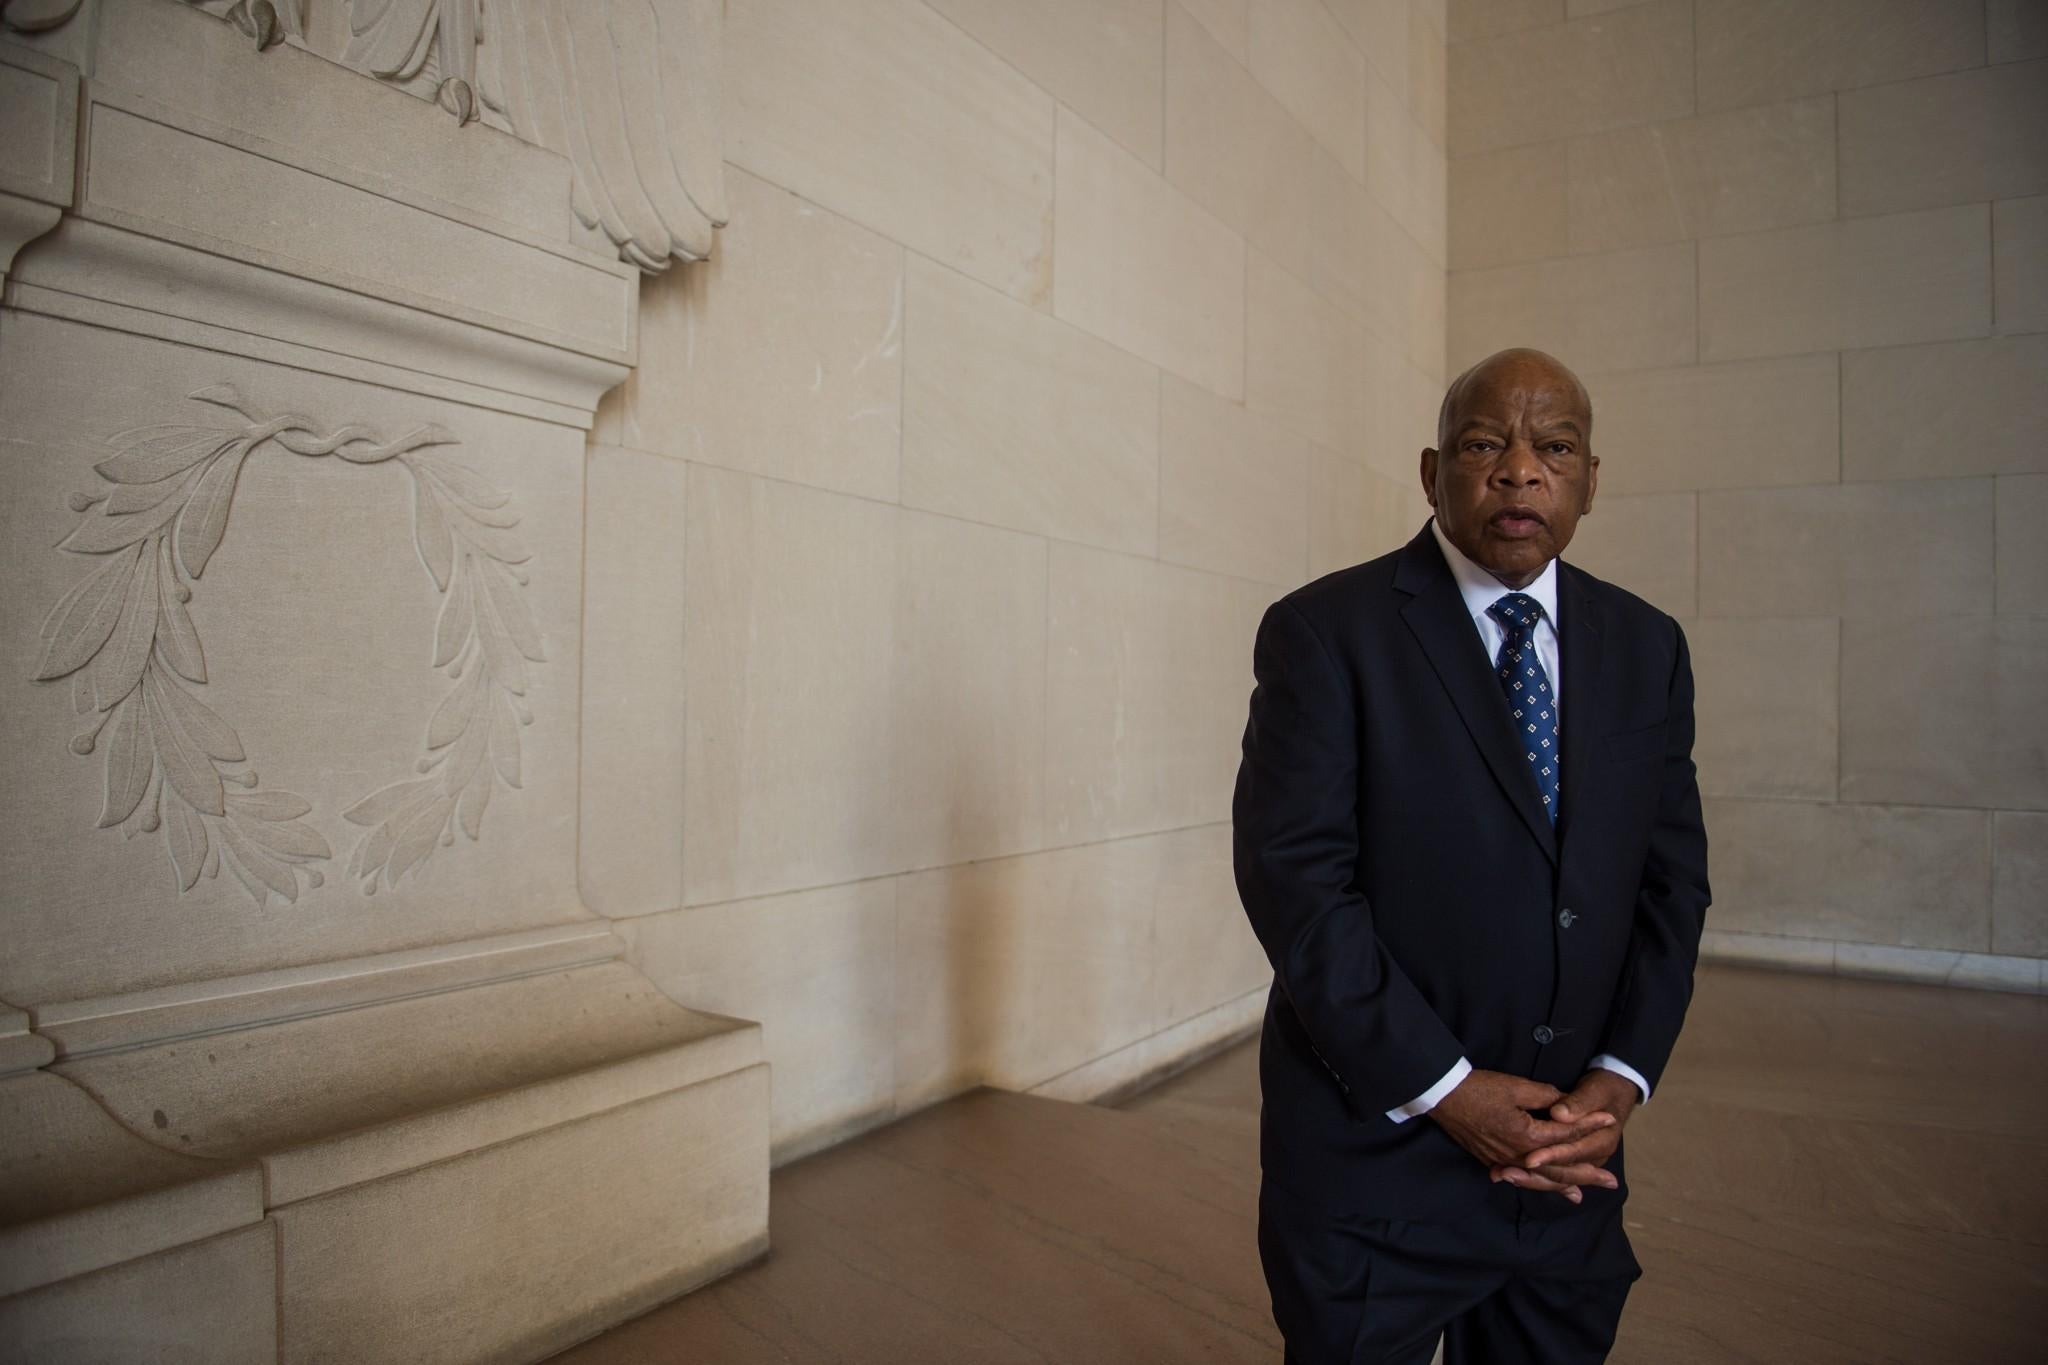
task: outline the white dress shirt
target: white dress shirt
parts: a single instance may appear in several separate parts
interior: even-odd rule
[[[1491,669],[1506,639],[1503,625],[1487,612],[1490,606],[1513,591],[1450,542],[1434,518],[1430,527],[1456,580]],[[1538,602],[1543,614],[1535,629],[1535,646],[1540,663],[1550,683],[1553,701],[1561,727],[1563,706],[1560,638],[1557,629],[1557,561],[1550,561],[1535,581],[1518,591]],[[1440,1080],[1410,1102],[1388,1111],[1386,1116],[1396,1124],[1429,1112],[1474,1070],[1468,1059],[1461,1058]],[[1589,1067],[1613,1071],[1633,1083],[1646,1103],[1650,1089],[1643,1075],[1610,1053],[1592,1057]],[[1569,772],[1562,779],[1571,781]]]

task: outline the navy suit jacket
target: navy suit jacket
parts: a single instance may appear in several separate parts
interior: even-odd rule
[[[1306,584],[1267,609],[1254,646],[1255,681],[1233,806],[1235,872],[1243,905],[1275,971],[1261,1041],[1261,1161],[1267,1180],[1333,1211],[1401,1218],[1434,1217],[1480,1201],[1490,1186],[1486,1169],[1426,1116],[1396,1124],[1385,1113],[1422,1095],[1464,1056],[1476,1067],[1530,1076],[1569,1091],[1594,1055],[1614,1053],[1657,1087],[1686,1013],[1708,894],[1706,841],[1693,761],[1693,684],[1686,642],[1676,620],[1632,595],[1560,561],[1559,622],[1564,707],[1561,816],[1550,824],[1479,634],[1428,524],[1402,550]],[[1567,1201],[1545,1195],[1544,1211],[1568,1212]]]

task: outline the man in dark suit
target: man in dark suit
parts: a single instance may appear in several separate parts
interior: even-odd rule
[[[1685,638],[1673,618],[1559,559],[1597,488],[1590,399],[1574,374],[1544,353],[1513,349],[1488,358],[1451,384],[1420,473],[1435,516],[1402,550],[1305,585],[1268,609],[1255,642],[1255,685],[1234,802],[1235,866],[1242,902],[1275,970],[1261,1041],[1261,1254],[1290,1362],[1426,1362],[1442,1336],[1449,1365],[1563,1365],[1606,1358],[1637,1265],[1619,1218],[1625,1191],[1620,1135],[1635,1105],[1653,1093],[1686,1013],[1708,891],[1705,836],[1693,762],[1693,685]]]

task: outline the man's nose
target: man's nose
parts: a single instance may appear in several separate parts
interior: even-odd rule
[[[1542,480],[1543,466],[1530,445],[1521,441],[1514,441],[1507,446],[1495,466],[1493,482],[1507,486],[1520,487],[1532,486]]]

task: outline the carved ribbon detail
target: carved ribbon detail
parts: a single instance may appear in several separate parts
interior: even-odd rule
[[[442,599],[432,663],[457,681],[429,720],[417,777],[389,785],[355,803],[343,816],[365,830],[348,865],[367,895],[396,882],[461,831],[475,841],[494,785],[521,786],[519,727],[532,721],[527,707],[528,663],[545,660],[544,644],[523,595],[526,560],[507,495],[433,450],[457,439],[431,423],[388,442],[358,424],[325,433],[296,413],[264,417],[224,383],[188,395],[244,416],[241,427],[164,423],[132,429],[110,438],[118,453],[94,466],[112,488],[73,495],[69,505],[84,517],[58,548],[103,561],[61,597],[43,622],[38,681],[70,679],[74,711],[90,720],[69,746],[80,755],[105,750],[105,792],[98,827],[163,833],[181,895],[225,864],[261,906],[271,894],[296,902],[301,874],[316,888],[332,851],[318,831],[302,821],[311,805],[295,793],[261,790],[236,732],[190,689],[208,682],[202,644],[189,611],[192,589],[224,537],[241,468],[253,452],[271,442],[301,457],[330,457],[361,466],[397,460],[413,479],[414,543]]]

